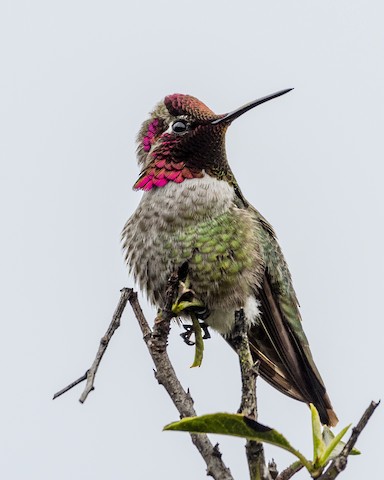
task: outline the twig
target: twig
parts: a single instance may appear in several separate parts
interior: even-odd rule
[[[296,461],[298,462],[295,462],[277,475],[276,480],[288,480],[292,478],[295,474],[301,470],[304,466],[300,461]]]
[[[167,294],[166,303],[161,315],[157,318],[152,332],[144,316],[138,301],[136,293],[131,294],[129,300],[139,324],[143,334],[144,340],[155,365],[156,370],[155,375],[157,380],[166,390],[178,411],[181,418],[187,417],[196,416],[196,412],[193,406],[193,400],[189,392],[186,392],[183,388],[177,377],[166,350],[168,336],[170,328],[170,321],[173,315],[171,311],[172,302],[176,292],[178,284],[177,277],[171,276],[169,287]],[[218,445],[213,445],[205,434],[190,434],[192,441],[202,456],[207,466],[207,475],[212,476],[216,480],[233,480],[231,473],[222,460]]]
[[[170,322],[173,316],[172,309],[172,303],[178,287],[178,274],[173,274],[170,279],[166,295],[166,304],[160,315],[156,318],[153,332],[145,318],[137,298],[137,294],[131,289],[125,288],[121,289],[121,297],[106,334],[102,337],[96,357],[91,367],[83,376],[55,394],[53,398],[60,396],[81,382],[87,379],[87,384],[80,398],[82,404],[94,387],[94,381],[97,370],[103,356],[114,333],[119,326],[121,317],[127,303],[129,301],[141,329],[146,344],[157,369],[155,374],[158,382],[164,386],[180,414],[181,418],[196,416],[191,395],[182,388],[170,361],[166,350],[168,337],[170,329]],[[203,458],[207,466],[207,475],[211,476],[216,480],[233,480],[231,473],[222,460],[218,445],[213,445],[205,434],[191,434],[191,439]]]
[[[271,476],[272,480],[276,480],[277,477],[279,472],[278,472],[276,463],[274,460],[274,458],[272,458],[272,460],[268,462],[268,467],[269,475]]]
[[[256,379],[258,374],[258,364],[255,365],[250,351],[245,320],[244,315],[244,311],[241,309],[235,313],[235,326],[232,334],[227,340],[235,350],[239,358],[241,372],[242,388],[242,394],[240,407],[238,412],[257,420]],[[265,463],[263,445],[259,442],[247,440],[246,445],[246,453],[251,480],[270,480],[271,477]]]
[[[114,313],[110,324],[104,336],[101,338],[99,348],[92,366],[86,371],[84,375],[66,387],[54,394],[53,399],[55,399],[68,391],[83,381],[87,380],[85,388],[79,399],[80,403],[84,403],[90,392],[94,390],[94,383],[96,374],[103,356],[114,333],[120,325],[120,320],[128,300],[133,291],[132,289],[124,288],[121,291],[121,297]]]
[[[120,319],[128,301],[129,301],[143,334],[143,337],[156,368],[155,375],[158,381],[166,390],[180,414],[181,418],[196,416],[191,395],[183,389],[176,375],[167,353],[167,344],[170,327],[170,322],[173,316],[172,309],[173,300],[176,294],[178,286],[178,275],[174,274],[170,279],[166,297],[165,307],[155,320],[153,332],[144,316],[137,298],[137,294],[131,289],[125,288],[121,289],[121,296],[111,322],[105,334],[102,338],[94,361],[90,369],[81,377],[55,394],[53,399],[57,398],[83,381],[87,380],[86,386],[79,400],[82,404],[94,388],[95,377],[103,356],[114,333],[120,325]],[[250,351],[244,319],[244,313],[241,309],[236,315],[234,332],[227,340],[237,353],[240,361],[242,384],[242,397],[239,412],[257,419],[256,385],[257,369],[258,365],[254,364]],[[211,476],[216,480],[233,480],[231,473],[222,460],[218,445],[213,445],[205,434],[190,434],[192,441],[202,456],[207,466],[207,475]],[[348,456],[352,450],[359,436],[380,402],[376,403],[372,401],[355,428],[353,428],[351,436],[340,454],[331,463],[329,467],[317,480],[333,480],[346,468]],[[271,478],[265,463],[262,444],[249,440],[246,445],[247,458],[249,467],[251,480],[270,480]],[[275,480],[289,480],[300,468],[297,462],[278,474]]]
[[[367,424],[370,418],[381,401],[377,402],[372,401],[371,403],[362,416],[356,427],[352,428],[352,433],[349,439],[340,454],[333,460],[328,468],[317,480],[333,480],[346,468],[348,456],[351,452],[358,439],[359,436]]]
[[[89,370],[87,370],[84,375],[79,378],[61,390],[54,394],[53,399],[53,400],[62,395],[80,383],[86,380],[87,379],[87,375]]]

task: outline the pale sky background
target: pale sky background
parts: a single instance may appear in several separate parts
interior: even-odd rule
[[[135,157],[135,135],[147,114],[164,95],[176,92],[194,94],[219,114],[282,88],[295,87],[294,91],[248,113],[234,123],[227,135],[228,157],[245,196],[273,223],[292,271],[313,353],[340,419],[340,428],[351,422],[356,423],[371,400],[383,397],[384,330],[383,325],[383,207],[384,35],[382,2],[357,0],[201,1],[32,1],[2,0],[0,7],[0,123],[2,248],[1,253],[1,446],[0,469],[3,478],[20,480],[183,479],[205,478],[205,466],[186,433],[161,432],[164,425],[178,418],[177,412],[152,375],[153,366],[132,313],[128,308],[98,372],[95,389],[84,406],[78,403],[82,385],[53,402],[52,394],[82,374],[93,360],[100,338],[108,325],[123,286],[133,286],[123,263],[119,242],[120,231],[141,197],[131,189],[139,173]],[[190,370],[194,350],[183,344],[175,325],[170,341],[170,353],[184,387],[190,387],[198,413],[237,410],[240,399],[239,373],[236,356],[217,334],[207,342],[203,367]],[[258,390],[260,421],[283,432],[304,454],[311,455],[309,410],[260,381]],[[376,477],[382,466],[383,407],[379,408],[357,444],[364,455],[352,458],[343,479],[348,480]],[[221,446],[224,459],[236,479],[248,478],[242,440],[213,437]],[[281,469],[295,458],[268,446],[267,457],[274,457]],[[146,306],[145,311],[151,323],[155,312]]]

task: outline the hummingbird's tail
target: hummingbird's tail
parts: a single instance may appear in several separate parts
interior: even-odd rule
[[[322,423],[334,427],[338,421],[327,393],[323,382],[312,357],[307,339],[301,326],[301,321],[296,302],[292,302],[290,298],[286,298],[277,292],[273,291],[269,278],[265,276],[262,287],[257,295],[260,302],[261,312],[260,320],[251,327],[248,334],[251,349],[254,359],[260,361],[259,370],[260,375],[273,386],[283,393],[297,400],[313,404],[318,411]]]

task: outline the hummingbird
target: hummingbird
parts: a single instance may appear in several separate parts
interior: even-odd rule
[[[251,102],[227,114],[216,114],[196,97],[183,94],[171,94],[159,102],[141,128],[137,137],[137,157],[141,172],[133,188],[143,192],[140,203],[122,230],[122,243],[127,265],[141,289],[145,291],[150,302],[160,309],[164,307],[168,280],[171,274],[182,267],[188,276],[188,285],[202,307],[196,314],[210,327],[226,337],[230,335],[235,323],[235,313],[242,308],[252,356],[259,364],[259,374],[274,387],[288,396],[316,407],[323,425],[335,426],[338,420],[312,356],[307,338],[303,330],[298,301],[294,290],[290,273],[272,226],[245,198],[228,163],[225,146],[226,132],[231,123],[246,112],[291,90],[285,89]]]

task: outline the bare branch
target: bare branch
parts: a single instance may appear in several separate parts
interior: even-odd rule
[[[328,468],[317,480],[333,480],[346,468],[348,456],[351,452],[358,439],[359,436],[367,424],[372,415],[380,402],[375,402],[373,400],[362,416],[356,427],[352,428],[352,433],[349,439],[340,454],[333,460]]]
[[[53,398],[62,395],[81,382],[87,380],[87,384],[80,398],[81,404],[85,401],[88,395],[94,388],[94,382],[97,371],[103,356],[114,333],[119,326],[121,317],[127,303],[129,301],[141,329],[144,339],[157,370],[155,374],[158,381],[165,388],[182,417],[196,416],[191,395],[182,388],[167,354],[167,342],[170,329],[170,322],[173,316],[172,309],[173,300],[176,294],[178,286],[178,274],[173,274],[170,278],[166,296],[166,303],[164,309],[157,317],[152,331],[143,313],[137,298],[137,294],[131,289],[125,288],[121,289],[121,297],[106,333],[102,338],[94,361],[91,367],[83,376],[55,394]],[[191,439],[203,458],[207,466],[207,475],[211,476],[216,480],[233,480],[231,473],[222,460],[218,445],[213,445],[205,434],[191,434]]]
[[[94,388],[95,377],[103,356],[114,333],[120,325],[121,317],[128,301],[129,301],[141,329],[143,337],[156,368],[155,375],[159,384],[163,385],[180,414],[180,418],[196,416],[191,395],[181,386],[167,353],[167,344],[170,327],[170,322],[173,316],[172,305],[177,292],[179,282],[177,274],[173,274],[170,278],[166,296],[166,303],[164,309],[158,314],[152,331],[143,313],[137,298],[137,294],[131,289],[125,288],[121,289],[121,296],[111,322],[105,334],[102,338],[94,361],[90,369],[81,377],[55,394],[53,399],[57,398],[85,380],[87,381],[86,386],[79,400],[82,404]],[[258,372],[258,365],[253,363],[248,341],[244,318],[244,313],[241,309],[236,315],[235,328],[233,334],[227,340],[237,353],[240,361],[242,384],[242,396],[239,412],[250,417],[257,418],[256,380]],[[248,441],[246,445],[247,457],[251,480],[271,480],[272,476],[277,480],[288,480],[303,467],[296,462],[277,475],[277,471],[270,468],[270,473],[265,464],[263,446],[259,442]],[[192,441],[202,456],[207,466],[207,475],[211,476],[216,480],[233,480],[231,473],[222,460],[218,445],[213,445],[205,434],[190,434]],[[327,470],[317,480],[333,480],[346,468],[348,456],[352,450],[357,440],[379,403],[372,402],[352,432],[351,436],[340,454],[331,463]]]
[[[82,403],[84,403],[89,394],[94,388],[95,377],[102,358],[115,331],[120,325],[120,320],[128,300],[133,291],[132,289],[124,288],[121,291],[121,297],[114,313],[110,324],[104,336],[101,338],[99,348],[92,366],[86,371],[84,375],[66,387],[54,394],[53,399],[57,398],[71,389],[83,381],[87,380],[86,386],[79,400]]]
[[[88,370],[87,370],[84,375],[79,378],[70,384],[54,394],[53,399],[53,400],[62,395],[80,383],[86,380],[87,378]]]
[[[166,350],[168,336],[170,329],[170,321],[173,315],[171,311],[172,303],[177,290],[178,284],[177,276],[171,276],[166,298],[166,305],[161,315],[157,317],[152,334],[150,328],[143,314],[135,293],[131,295],[129,300],[142,331],[145,342],[156,368],[155,376],[158,381],[166,390],[178,411],[181,418],[187,417],[196,416],[196,412],[193,406],[193,400],[189,392],[184,390],[180,382],[177,377]],[[207,466],[207,475],[212,476],[216,480],[233,480],[231,473],[222,460],[218,445],[213,445],[205,434],[191,434],[191,439],[203,458]]]
[[[255,365],[250,351],[246,325],[244,315],[244,311],[241,309],[235,313],[235,325],[233,333],[227,340],[237,353],[239,360],[241,372],[242,388],[242,394],[240,408],[237,412],[257,420],[256,380],[258,373],[258,364]],[[270,480],[271,476],[265,462],[263,445],[259,442],[248,440],[246,443],[246,453],[251,480]]]
[[[290,479],[305,466],[299,461],[297,461],[282,471],[276,478],[276,480],[288,480]]]
[[[271,476],[272,480],[276,480],[276,476],[277,477],[279,472],[278,472],[276,463],[273,457],[272,460],[268,462],[268,467],[269,475]]]

